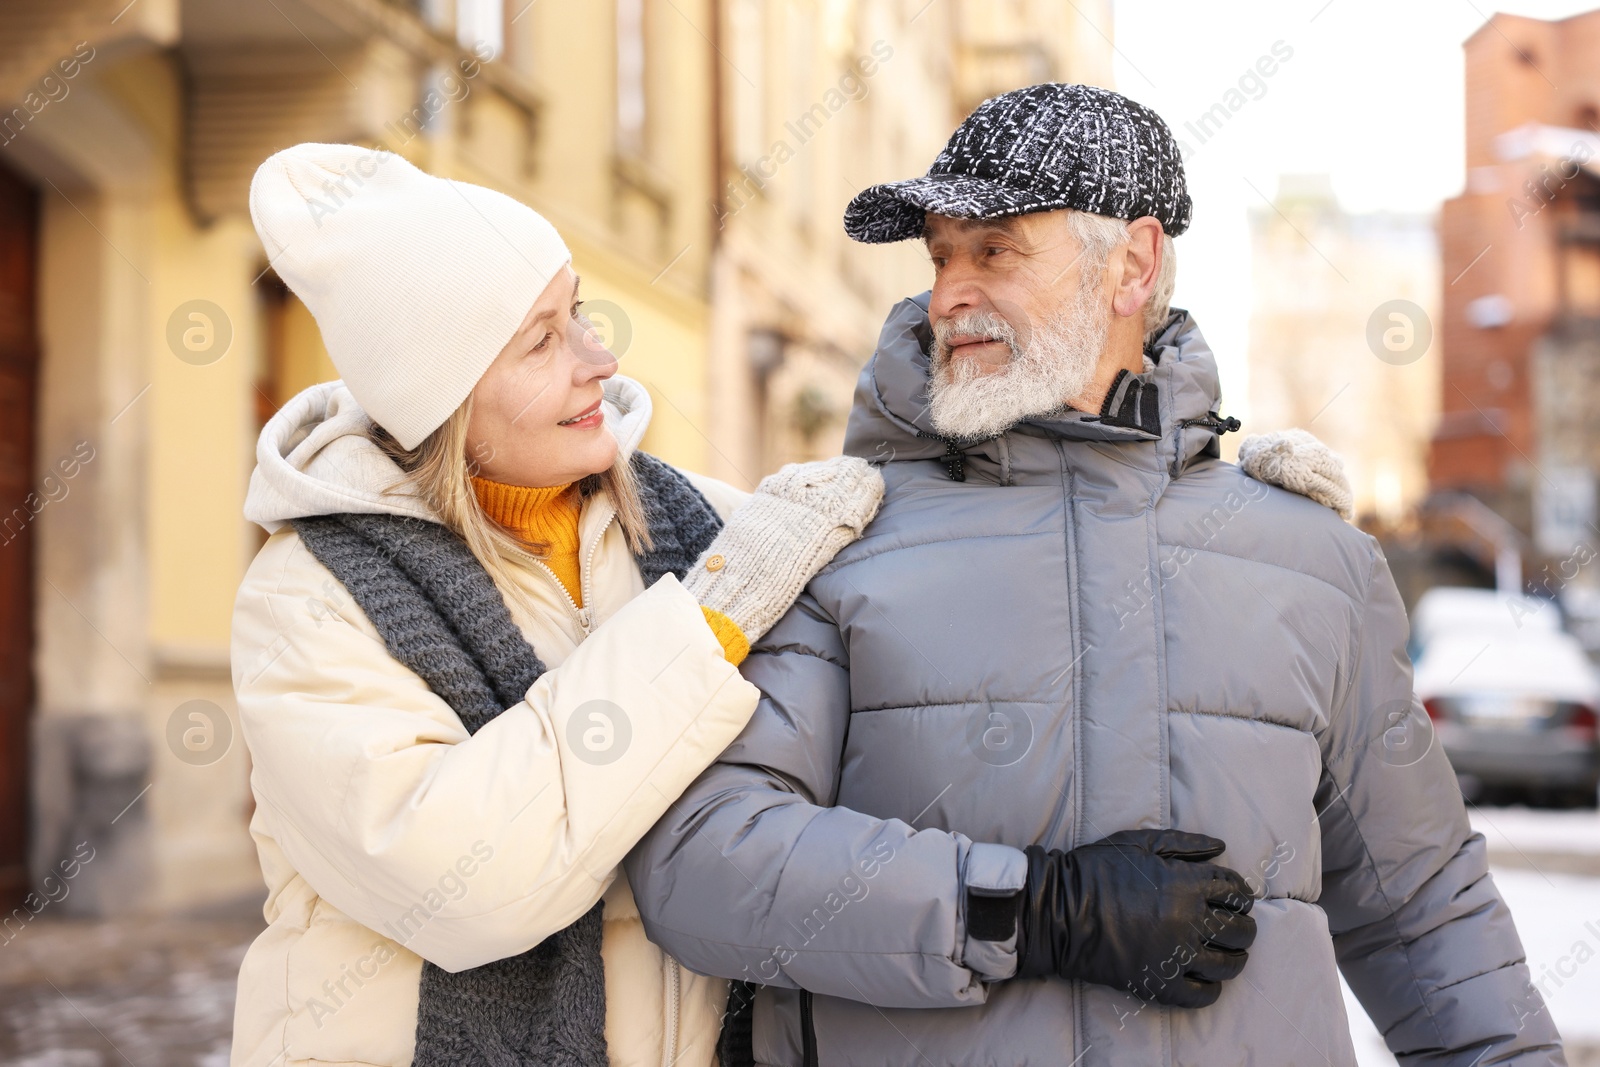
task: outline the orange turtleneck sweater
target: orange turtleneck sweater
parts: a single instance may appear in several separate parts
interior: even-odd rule
[[[543,560],[578,607],[583,607],[579,534],[581,503],[571,484],[546,488],[524,487],[473,477],[471,481],[477,498],[489,516],[523,540],[548,546]],[[737,664],[749,653],[748,641],[736,623],[722,613],[703,607],[702,612],[730,662]]]

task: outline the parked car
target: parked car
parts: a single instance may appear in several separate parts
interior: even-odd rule
[[[1567,619],[1567,629],[1578,639],[1593,662],[1600,663],[1600,589],[1590,587],[1568,586],[1562,590],[1560,600]]]
[[[1597,738],[1596,708],[1600,705],[1600,679],[1579,641],[1570,634],[1539,624],[1517,627],[1491,614],[1484,625],[1442,625],[1425,634],[1415,666],[1415,685],[1443,747],[1470,798],[1484,786],[1528,786],[1566,791],[1581,790],[1594,797],[1600,787],[1600,742]]]
[[[1563,629],[1561,608],[1552,600],[1477,588],[1455,587],[1436,587],[1425,592],[1418,600],[1410,615],[1411,629],[1410,651],[1414,663],[1430,641],[1443,634],[1462,631],[1476,632],[1485,630],[1519,632],[1530,630],[1559,632]]]

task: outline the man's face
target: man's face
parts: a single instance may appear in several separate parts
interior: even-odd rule
[[[1065,210],[990,220],[962,220],[928,213],[924,241],[936,274],[929,313],[936,336],[931,356],[930,413],[936,431],[955,437],[990,437],[1027,418],[1059,409],[1088,386],[1105,343],[1110,320],[1110,297],[1104,287],[1105,269],[1084,268],[1079,242],[1071,234]]]

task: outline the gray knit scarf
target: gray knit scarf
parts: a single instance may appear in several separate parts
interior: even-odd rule
[[[517,627],[493,582],[460,538],[440,524],[394,515],[342,514],[294,520],[293,525],[307,547],[348,590],[382,636],[391,655],[419,675],[454,709],[470,734],[518,702],[546,668]],[[454,1065],[606,1067],[604,970],[601,957],[602,903],[598,903],[575,923],[522,954],[454,974],[424,962],[416,1034],[415,1067]],[[681,579],[721,528],[721,521],[704,497],[682,475],[655,457],[636,452],[632,458],[654,548],[636,557],[647,587],[669,572]]]

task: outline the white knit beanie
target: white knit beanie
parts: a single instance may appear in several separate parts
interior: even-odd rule
[[[357,403],[404,447],[413,449],[461,404],[509,340],[547,285],[572,257],[551,223],[524,204],[491,189],[428,175],[393,152],[350,145],[306,143],[273,154],[256,171],[250,190],[250,214],[273,269],[314,315],[332,360]]]

